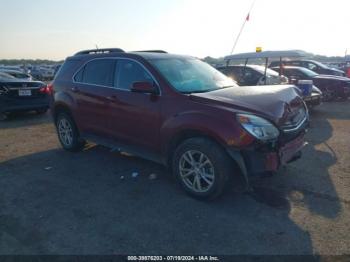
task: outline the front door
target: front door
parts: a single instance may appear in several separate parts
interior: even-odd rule
[[[160,107],[161,95],[139,93],[131,92],[131,87],[134,82],[139,82],[150,81],[157,87],[155,79],[141,63],[130,59],[118,59],[115,74],[115,79],[114,84],[115,88],[113,98],[110,102],[110,108],[109,127],[110,135],[122,142],[132,145],[141,146],[152,151],[159,151],[160,117]]]

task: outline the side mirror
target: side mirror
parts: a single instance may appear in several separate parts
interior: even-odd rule
[[[132,85],[131,91],[133,92],[140,93],[151,94],[155,94],[157,93],[156,88],[155,88],[153,83],[151,82],[145,81],[143,82],[134,82]]]

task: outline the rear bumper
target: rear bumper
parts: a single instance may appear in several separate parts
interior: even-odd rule
[[[27,111],[45,108],[49,108],[49,97],[37,98],[24,99],[8,98],[0,97],[0,112],[3,113],[7,113],[19,111]]]
[[[237,162],[237,154],[241,159],[239,165],[243,172],[250,176],[262,175],[267,172],[276,172],[283,166],[294,161],[298,160],[302,155],[301,151],[306,144],[305,141],[305,134],[303,133],[295,139],[291,141],[283,146],[275,148],[269,148],[269,146],[257,148],[246,149],[238,151],[233,149],[229,149],[227,150],[230,156]]]

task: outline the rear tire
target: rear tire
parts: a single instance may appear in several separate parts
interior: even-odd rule
[[[221,147],[211,140],[204,138],[192,138],[185,141],[177,147],[173,156],[172,163],[172,170],[174,175],[184,190],[192,197],[203,200],[214,199],[222,195],[224,192],[229,181],[229,178],[233,169],[232,160]]]
[[[64,112],[62,112],[57,114],[56,121],[56,128],[58,135],[59,140],[63,148],[68,151],[73,152],[81,151],[83,148],[86,142],[82,139],[81,140],[80,135],[75,123],[72,117],[68,114]]]

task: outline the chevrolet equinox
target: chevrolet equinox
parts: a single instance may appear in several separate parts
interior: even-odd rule
[[[85,141],[90,141],[160,163],[170,168],[172,172],[185,191],[194,197],[203,199],[214,198],[222,194],[232,175],[241,174],[248,186],[251,176],[277,171],[281,166],[300,158],[309,117],[305,104],[292,86],[248,87],[239,87],[230,79],[209,65],[193,57],[168,54],[161,50],[128,52],[115,48],[82,51],[68,58],[58,73],[52,85],[53,90],[51,108],[60,143],[67,151],[79,151],[84,147]]]

